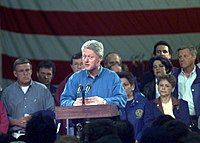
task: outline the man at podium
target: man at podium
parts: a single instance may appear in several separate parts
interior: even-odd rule
[[[125,106],[127,99],[126,93],[121,83],[121,81],[115,72],[101,66],[101,64],[103,57],[104,52],[104,48],[102,43],[95,40],[89,40],[82,45],[81,49],[82,53],[82,57],[84,68],[83,70],[74,73],[69,79],[66,84],[60,100],[61,102],[61,106],[69,106],[92,105],[96,105],[109,104],[116,105],[120,108],[125,107]]]

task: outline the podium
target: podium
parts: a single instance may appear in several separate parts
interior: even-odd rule
[[[56,119],[64,119],[66,120],[67,130],[67,135],[69,132],[69,119],[81,119],[96,118],[113,117],[118,116],[119,114],[119,112],[117,106],[106,104],[104,105],[89,105],[75,106],[57,107],[55,108],[56,112]]]

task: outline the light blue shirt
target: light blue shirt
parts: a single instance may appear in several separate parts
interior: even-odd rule
[[[21,87],[18,82],[15,82],[10,85],[4,90],[1,98],[7,110],[9,118],[12,119],[18,119],[25,116],[26,114],[30,114],[29,115],[41,110],[50,110],[55,111],[54,99],[53,98],[50,92],[45,85],[42,84],[35,81],[31,81],[31,84],[30,84],[26,93],[24,93]],[[10,130],[18,130],[23,128],[16,126],[15,126]]]
[[[82,70],[75,73],[71,76],[66,84],[63,92],[61,96],[61,106],[73,106],[73,104],[76,99],[77,98],[82,96],[78,93],[78,88],[80,84],[83,86],[84,91],[86,87],[89,83],[91,85],[91,89],[89,91],[85,96],[85,98],[94,96],[98,96],[106,100],[107,104],[111,104],[116,105],[121,108],[121,107],[125,107],[125,106],[127,99],[126,93],[123,87],[120,79],[116,73],[106,68],[102,67],[101,66],[99,74],[94,78],[90,76],[87,70]]]
[[[194,105],[192,90],[191,88],[193,83],[197,76],[196,71],[196,67],[194,67],[194,68],[190,75],[189,74],[188,78],[182,69],[181,72],[178,76],[178,87],[179,85],[178,90],[179,98],[184,100],[188,102],[189,110],[190,115],[196,115]]]

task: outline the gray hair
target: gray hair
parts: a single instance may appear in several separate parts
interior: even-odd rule
[[[32,66],[30,60],[26,58],[23,57],[21,58],[16,59],[14,63],[13,64],[13,71],[17,70],[16,69],[16,66],[19,65],[29,63],[32,69]]]
[[[97,41],[98,40],[88,40],[90,41],[86,41],[82,46],[81,49],[82,53],[84,49],[89,49],[95,52],[99,57],[103,58],[104,52],[104,48],[102,43]]]
[[[194,57],[195,56],[197,55],[197,48],[192,46],[184,46],[186,47],[182,47],[178,49],[178,53],[180,50],[188,49]]]

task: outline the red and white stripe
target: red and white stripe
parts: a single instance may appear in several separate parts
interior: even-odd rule
[[[27,57],[33,61],[35,65],[42,59],[50,59],[55,62],[59,73],[55,80],[56,83],[60,82],[70,71],[69,62],[71,55],[79,51],[82,44],[89,39],[96,39],[102,42],[104,45],[106,53],[113,51],[119,52],[124,60],[129,61],[136,56],[138,60],[147,60],[151,57],[153,46],[158,40],[165,40],[171,44],[175,52],[180,46],[187,45],[198,45],[200,37],[200,5],[199,0],[171,0],[164,1],[160,0],[153,1],[149,0],[109,0],[105,1],[93,0],[79,0],[71,1],[61,0],[57,1],[53,0],[31,0],[27,1],[21,0],[1,0],[0,8],[1,12],[1,30],[2,64],[2,75],[3,79],[13,79],[12,74],[12,69],[8,68],[17,57]]]

